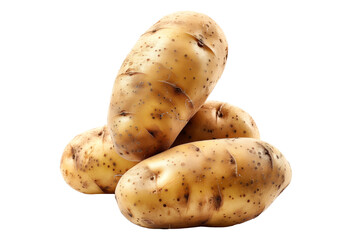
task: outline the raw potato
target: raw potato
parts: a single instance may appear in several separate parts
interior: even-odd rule
[[[88,131],[77,136],[67,145],[62,156],[60,168],[65,181],[72,187],[77,190],[84,193],[114,193],[117,184],[122,174],[123,174],[137,163],[135,162],[128,161],[122,158],[115,152],[111,138],[108,131],[107,127],[100,127]]]
[[[221,29],[212,19],[205,15],[193,12],[178,12],[164,17],[142,35],[123,63],[119,71],[114,84],[108,115],[108,125],[115,144],[116,151],[126,159],[133,161],[142,160],[169,148],[188,121],[198,110],[205,101],[223,72],[227,58],[228,48],[226,39]]]
[[[109,132],[106,126],[87,131],[75,137],[66,147],[61,162],[61,169],[63,176],[67,183],[75,189],[81,192],[90,194],[105,193],[114,193],[116,185],[122,174],[136,164],[136,162],[131,162],[123,158],[115,152]],[[214,138],[237,137],[248,137],[259,138],[259,133],[255,123],[251,116],[239,108],[226,103],[211,101],[207,101],[193,117],[179,135],[174,144],[185,143],[200,140],[209,140]]]
[[[259,131],[255,122],[249,114],[240,108],[227,103],[216,101],[207,101],[191,119],[179,135],[171,147],[185,143],[197,141],[224,138],[246,137],[259,139],[260,137]]]
[[[118,205],[124,216],[132,222],[141,226],[151,228],[176,228],[202,225],[209,226],[228,226],[244,222],[257,216],[266,209],[281,192],[287,187],[291,179],[291,172],[290,165],[279,151],[271,145],[260,140],[249,138],[221,139],[195,142],[177,146],[139,163],[124,174],[118,184],[115,192]]]

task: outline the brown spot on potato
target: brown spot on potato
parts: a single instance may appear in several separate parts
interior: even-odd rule
[[[236,164],[236,162],[233,156],[230,154],[230,163],[232,164]]]
[[[216,112],[216,116],[217,118],[221,118],[225,116],[224,115],[222,111],[222,109],[224,105],[225,104],[221,104],[217,109]]]
[[[127,116],[131,114],[131,113],[124,110],[122,110],[119,112],[119,116]]]
[[[222,203],[222,199],[221,195],[217,195],[212,198],[213,205],[215,209],[215,210],[219,210],[220,206],[221,208]]]
[[[198,39],[197,43],[199,47],[202,47],[200,48],[204,47],[205,44],[204,43],[202,39]]]
[[[130,209],[127,209],[127,215],[132,218],[133,216],[133,214],[132,214]]]
[[[152,137],[156,138],[156,136],[158,132],[159,131],[153,130],[146,129],[146,130]]]
[[[188,192],[184,194],[185,202],[187,203],[189,199],[189,193]]]
[[[149,219],[144,218],[140,220],[142,220],[142,222],[144,222],[146,224],[151,226],[155,224],[154,223],[153,221]]]
[[[97,134],[99,136],[100,136],[104,133],[104,129]]]

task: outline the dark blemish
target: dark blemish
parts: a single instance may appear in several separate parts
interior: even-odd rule
[[[186,201],[186,204],[188,202],[189,198],[189,193],[185,193],[184,196],[184,197]]]
[[[197,43],[199,47],[202,47],[200,48],[204,47],[204,43],[202,39],[198,39]]]
[[[88,184],[86,181],[84,183],[83,181],[82,188],[88,188]]]
[[[94,180],[95,184],[104,192],[102,193],[114,193],[111,191],[110,190],[109,186],[104,186],[100,184],[99,185],[99,180]]]
[[[130,210],[131,209],[127,209],[128,213],[127,211],[128,216],[132,218],[133,216],[133,215]]]
[[[126,116],[130,114],[131,113],[124,111],[126,110],[121,110],[119,114],[121,116]]]
[[[216,115],[217,117],[221,118],[225,115],[222,113],[222,107],[225,105],[223,104],[222,103],[216,111]]]
[[[205,220],[200,223],[200,225],[206,225],[204,224],[208,222],[210,218],[209,218]]]
[[[278,195],[279,195],[286,189],[288,185],[286,186],[280,191]]]
[[[231,164],[235,164],[236,163],[234,158],[229,152],[230,156],[230,162]]]
[[[125,75],[132,76],[138,74],[143,74],[143,73],[135,71],[134,70],[133,72],[131,68],[129,68],[125,71],[126,72],[122,74]]]
[[[222,203],[222,197],[219,195],[217,195],[213,197],[214,207],[217,211],[220,207]]]
[[[72,159],[75,160],[76,156],[75,157],[76,151],[72,145],[71,148]]]
[[[175,93],[182,93],[183,92],[181,88],[177,87],[174,87]]]
[[[156,138],[157,131],[146,129],[147,132],[154,138]]]

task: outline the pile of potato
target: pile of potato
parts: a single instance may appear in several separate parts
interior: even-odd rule
[[[205,102],[222,74],[227,60],[228,46],[223,32],[213,20],[205,15],[193,12],[178,12],[164,17],[142,35],[123,63],[115,80],[109,108],[107,125],[87,131],[75,137],[65,148],[61,161],[61,172],[66,182],[75,189],[81,192],[90,194],[103,193],[114,193],[121,213],[132,222],[141,226],[151,228],[173,228],[197,226],[228,226],[244,222],[257,216],[269,206],[272,202],[288,185],[291,179],[291,167],[279,150],[260,139],[258,128],[250,115],[238,107],[225,103],[214,101]]]

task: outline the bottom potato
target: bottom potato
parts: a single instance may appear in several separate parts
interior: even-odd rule
[[[228,226],[244,222],[257,216],[267,208],[273,201],[288,185],[291,179],[291,168],[283,155],[274,147],[260,140],[248,138],[233,138],[202,141],[180,145],[145,160],[139,163],[124,174],[117,185],[115,192],[118,205],[124,216],[132,222],[141,226],[151,228],[177,228],[203,225],[208,226]]]

